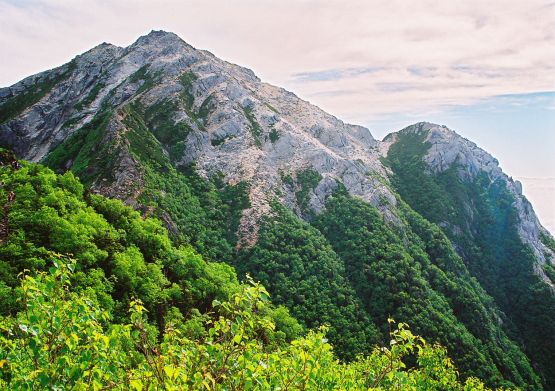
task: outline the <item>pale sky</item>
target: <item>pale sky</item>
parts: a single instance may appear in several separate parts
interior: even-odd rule
[[[555,181],[545,178],[555,178],[555,2],[539,0],[364,0],[0,0],[0,87],[8,86],[28,76],[60,65],[104,41],[125,47],[152,30],[172,31],[196,48],[208,50],[220,58],[250,68],[264,81],[287,89],[347,122],[367,126],[377,139],[418,121],[427,121],[446,125],[494,155],[506,173],[523,181],[525,194],[530,198],[543,224],[555,233]],[[527,182],[527,178],[541,178],[545,181]]]

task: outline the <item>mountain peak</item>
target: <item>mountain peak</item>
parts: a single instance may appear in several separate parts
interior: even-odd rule
[[[186,44],[179,36],[172,32],[168,32],[161,30],[152,30],[149,34],[139,37],[136,42],[132,46],[140,45],[138,46],[155,44],[160,45],[166,45],[177,42],[181,43]]]
[[[172,32],[168,32],[163,30],[151,30],[151,31],[147,36],[152,37],[156,37],[173,36],[177,36],[176,34]]]
[[[112,43],[103,42],[84,53],[76,57],[76,59],[79,63],[79,60],[83,61],[96,63],[97,62],[104,62],[108,61],[113,58],[119,56],[123,52],[124,48],[111,44]]]

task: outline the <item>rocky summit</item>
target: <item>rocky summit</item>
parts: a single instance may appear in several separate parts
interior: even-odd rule
[[[134,205],[141,190],[136,187],[141,181],[139,170],[141,163],[131,152],[125,134],[131,130],[128,120],[136,109],[144,113],[163,108],[167,116],[164,123],[153,124],[157,148],[177,166],[195,163],[198,171],[206,178],[223,172],[225,182],[250,181],[252,209],[245,211],[245,226],[269,211],[267,204],[281,188],[280,201],[303,215],[292,191],[280,178],[310,168],[324,177],[311,192],[307,209],[319,212],[323,209],[325,199],[337,186],[336,179],[344,183],[350,193],[378,205],[381,195],[394,203],[395,198],[384,184],[372,179],[370,172],[386,177],[386,171],[380,163],[380,144],[366,128],[346,124],[289,92],[262,82],[249,70],[218,59],[208,52],[194,49],[173,33],[153,32],[125,49],[103,43],[63,67],[27,79],[0,92],[0,96],[7,100],[29,85],[60,81],[38,102],[2,126],[1,141],[12,145],[18,156],[29,161],[40,162],[63,141],[96,118],[109,112],[103,144],[111,144],[108,153],[119,155],[110,168],[116,180],[108,184],[105,177],[94,174],[95,161],[88,162],[93,188],[108,196],[124,199],[129,205]],[[180,134],[168,134],[162,126],[175,126],[182,130]],[[75,162],[70,158],[62,164],[65,169],[71,169]],[[154,114],[145,121],[156,119]]]
[[[12,86],[0,89],[0,142],[20,159],[43,164],[60,173],[72,171],[92,193],[119,199],[143,214],[159,218],[173,237],[212,261],[225,262],[265,283],[277,303],[286,305],[307,328],[331,323],[330,337],[344,359],[365,351],[389,315],[413,324],[420,334],[447,344],[463,374],[477,376],[495,385],[555,388],[555,296],[555,240],[539,221],[518,182],[504,174],[495,158],[445,126],[419,122],[377,141],[365,127],[347,124],[288,91],[261,81],[251,70],[224,61],[205,51],[196,49],[171,32],[153,31],[126,48],[103,43],[62,66],[29,77]],[[547,313],[540,330],[536,330],[539,313]]]

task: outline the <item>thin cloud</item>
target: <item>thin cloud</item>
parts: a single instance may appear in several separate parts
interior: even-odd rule
[[[370,73],[377,72],[385,68],[378,68],[373,68],[350,69],[336,70],[331,70],[315,72],[310,72],[298,73],[293,75],[293,79],[295,83],[312,82],[318,82],[327,81],[338,80],[350,77],[355,77],[359,75]]]
[[[213,0],[209,2],[197,0],[92,0],[85,2],[62,0],[28,0],[21,2],[0,0],[0,22],[4,27],[0,33],[0,85],[9,85],[29,75],[58,65],[104,41],[125,47],[154,28],[174,31],[193,46],[211,51],[218,57],[253,69],[262,80],[288,89],[342,118],[388,113],[432,110],[439,105],[469,105],[494,96],[555,91],[555,25],[553,3],[541,0],[503,0],[452,2],[432,0],[374,0],[370,1],[310,0],[299,1]]]
[[[345,72],[328,70],[330,71],[308,72],[300,73],[293,75],[297,82],[301,83],[306,82],[314,82],[334,80],[339,80],[347,76]]]

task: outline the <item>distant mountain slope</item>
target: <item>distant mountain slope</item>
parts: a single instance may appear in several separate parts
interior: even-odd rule
[[[461,183],[469,183],[476,182],[481,175],[487,175],[488,185],[498,182],[504,188],[512,199],[512,207],[516,208],[518,215],[516,222],[520,238],[531,247],[538,262],[537,272],[545,279],[545,275],[538,267],[544,264],[551,258],[552,252],[540,239],[544,236],[550,236],[549,232],[542,226],[534,212],[531,204],[522,193],[522,185],[502,172],[497,160],[474,143],[461,137],[448,128],[427,123],[420,123],[388,136],[384,141],[389,146],[395,141],[399,141],[393,154],[398,156],[404,166],[409,167],[406,163],[408,159],[422,159],[421,167],[424,174],[447,175],[450,171],[457,172]],[[439,204],[415,207],[426,211],[424,215],[440,225],[452,224],[445,211],[445,199]],[[466,200],[459,199],[464,205],[466,213],[466,223],[469,223],[473,215],[472,210],[471,197]],[[407,181],[401,186],[407,189],[417,182],[414,177],[410,179],[407,175]],[[438,212],[442,207],[444,222],[438,216],[432,217],[431,213]],[[454,187],[440,190],[449,193],[453,196]],[[452,226],[451,233],[459,231],[464,227]],[[418,148],[428,149],[423,153],[415,153]],[[408,136],[419,140],[413,145],[414,140],[407,140]],[[427,192],[439,196],[436,190]],[[413,151],[407,151],[407,146],[412,147]],[[454,198],[451,205],[455,205]],[[403,141],[397,139],[403,137]]]
[[[555,389],[555,289],[555,240],[541,225],[517,183],[504,174],[489,154],[447,128],[427,123],[415,124],[378,142],[366,128],[347,124],[282,89],[261,82],[250,70],[222,61],[207,52],[195,49],[171,33],[153,31],[125,49],[104,43],[56,69],[38,74],[0,91],[0,141],[26,160],[43,163],[60,172],[71,170],[94,192],[123,200],[146,216],[159,217],[177,242],[191,245],[208,260],[226,262],[262,281],[278,303],[284,303],[307,328],[330,323],[330,338],[344,359],[366,351],[385,335],[388,316],[408,322],[426,338],[446,344],[464,375],[475,375],[494,385]]]
[[[555,316],[553,252],[554,242],[548,231],[541,226],[530,204],[522,194],[522,186],[501,172],[496,159],[467,140],[462,138],[446,128],[423,123],[411,126],[386,138],[390,145],[386,162],[393,171],[392,181],[402,198],[426,219],[439,225],[450,239],[472,274],[495,300],[514,331],[512,336],[530,356],[534,362],[542,362],[547,369],[555,362]],[[552,373],[544,373],[550,384],[555,381]]]

